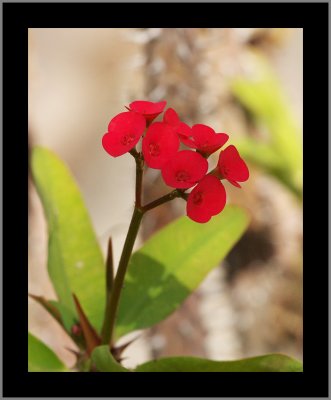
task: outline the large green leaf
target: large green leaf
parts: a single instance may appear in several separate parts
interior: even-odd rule
[[[262,169],[267,173],[274,176],[292,192],[298,199],[302,200],[302,185],[299,181],[294,179],[286,163],[283,159],[280,152],[275,149],[270,145],[248,137],[237,142],[237,148],[244,159],[249,161],[250,165],[254,165]]]
[[[93,352],[92,355],[92,360],[95,364],[97,368],[98,372],[129,372],[129,370],[123,367],[118,363],[115,361],[112,355],[109,350],[109,346],[107,345],[97,347]]]
[[[33,335],[28,332],[28,372],[64,372],[68,370],[62,362],[53,351]]]
[[[186,217],[182,217],[167,226],[148,240],[140,250],[134,254],[130,262],[120,303],[116,333],[117,337],[134,330],[149,327],[161,321],[175,310],[183,301],[203,280],[213,267],[217,266],[241,236],[247,227],[249,219],[247,213],[239,207],[227,206],[222,213],[205,224],[198,224]]]
[[[302,372],[303,370],[301,362],[284,355],[276,354],[272,354],[262,356],[232,361],[215,361],[192,357],[162,358],[158,360],[148,362],[141,365],[136,368],[135,372]]]
[[[68,169],[60,159],[52,152],[43,148],[37,147],[32,150],[32,169],[34,180],[44,208],[48,224],[49,239],[48,248],[48,271],[61,304],[62,304],[77,316],[72,297],[72,291],[76,294],[89,319],[99,331],[102,323],[105,298],[105,281],[104,277],[105,271],[103,257],[100,249],[87,211],[84,205],[83,199]]]
[[[267,172],[272,173],[286,185],[301,199],[302,193],[302,141],[300,129],[292,112],[282,88],[266,59],[257,53],[252,53],[250,56],[250,62],[254,63],[255,73],[253,77],[237,77],[231,82],[232,91],[245,108],[251,113],[258,123],[263,124],[267,128],[269,135],[269,139],[266,144],[261,146],[257,140],[253,140],[247,141],[239,146],[241,153],[245,159],[262,167],[267,167]],[[277,168],[270,168],[270,162],[274,166],[276,158],[278,158]]]

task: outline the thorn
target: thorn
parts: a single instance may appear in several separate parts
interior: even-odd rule
[[[76,357],[80,357],[82,353],[80,352],[65,346],[66,351],[67,350],[76,356]]]
[[[84,338],[86,343],[87,351],[89,355],[91,354],[95,347],[99,346],[101,342],[101,339],[88,319],[81,306],[75,294],[73,294],[73,297],[79,319],[79,324],[82,330]]]
[[[113,347],[111,350],[111,352],[115,359],[120,362],[122,360],[121,355],[128,346],[134,342],[139,338],[142,336],[140,335],[138,335],[138,336],[131,340],[127,342],[122,345],[117,347]]]

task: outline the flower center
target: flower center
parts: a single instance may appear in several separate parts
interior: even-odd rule
[[[158,144],[152,143],[150,144],[149,145],[149,152],[151,156],[159,156],[160,152],[160,149]]]
[[[201,204],[203,200],[203,194],[200,190],[199,192],[196,192],[193,197],[193,203],[196,205],[201,205]]]
[[[188,171],[180,170],[178,172],[177,170],[176,176],[176,180],[180,182],[184,181],[184,182],[189,180],[190,176],[187,172]]]
[[[128,135],[124,135],[121,139],[121,144],[125,146],[131,144],[135,139],[135,135],[133,134],[126,134]]]

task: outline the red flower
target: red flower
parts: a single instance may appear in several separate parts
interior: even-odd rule
[[[217,167],[221,177],[226,179],[232,184],[240,188],[241,187],[238,181],[241,182],[247,181],[249,177],[249,171],[247,166],[244,161],[240,156],[235,146],[231,145],[224,150],[220,153]]]
[[[226,133],[217,133],[211,128],[205,125],[201,124],[197,124],[192,127],[190,135],[180,134],[181,141],[188,147],[197,149],[203,153],[209,155],[213,153],[223,146],[227,141],[229,137]]]
[[[166,184],[172,187],[181,189],[193,187],[206,173],[208,169],[208,164],[207,160],[197,153],[192,151],[184,150],[177,153],[171,158],[168,161],[163,167],[161,172],[164,180]]]
[[[163,118],[163,122],[172,127],[176,134],[187,136],[190,136],[191,132],[191,128],[186,124],[183,122],[181,122],[175,110],[171,108],[168,108],[164,114]]]
[[[142,148],[143,154],[147,165],[152,168],[161,169],[164,164],[173,156],[177,153],[180,144],[178,136],[176,134],[170,126],[162,122],[154,122],[149,128],[144,138],[143,137]]]
[[[145,129],[146,125],[145,119],[139,114],[132,112],[122,112],[114,117],[110,122],[108,126],[108,132],[102,137],[102,144],[107,153],[114,157],[117,157],[126,153],[132,149],[136,145]]]
[[[130,110],[142,115],[145,117],[147,123],[151,123],[158,115],[162,113],[166,105],[166,101],[157,102],[153,102],[137,100],[131,103],[130,102],[129,108]]]
[[[186,208],[188,217],[194,221],[201,223],[207,222],[214,216],[220,213],[224,209],[226,202],[226,193],[223,185],[216,176],[208,175],[202,179],[189,195]]]

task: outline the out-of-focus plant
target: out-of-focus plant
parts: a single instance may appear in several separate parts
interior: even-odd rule
[[[241,140],[237,145],[245,159],[274,176],[286,186],[298,199],[302,200],[302,137],[299,126],[279,82],[266,59],[260,53],[249,53],[249,60],[254,71],[249,77],[235,77],[231,83],[231,89],[235,96],[253,117],[258,125],[264,125],[268,132],[268,140],[247,137]]]
[[[35,294],[29,294],[33,299],[41,304],[57,321],[76,344],[79,350],[73,350],[77,361],[72,371],[119,372],[129,372],[121,364],[121,353],[131,342],[121,346],[117,344],[118,339],[127,333],[152,326],[170,315],[202,281],[209,271],[223,259],[247,228],[249,221],[247,213],[239,207],[226,206],[226,192],[221,180],[226,180],[237,187],[249,177],[248,167],[232,144],[220,153],[217,166],[208,173],[208,157],[223,146],[229,138],[227,134],[217,133],[210,127],[199,124],[191,128],[179,120],[177,113],[172,109],[166,110],[162,122],[151,122],[164,110],[165,102],[155,103],[139,101],[130,104],[128,111],[119,114],[112,119],[102,140],[103,147],[114,158],[129,152],[134,157],[136,168],[135,206],[117,271],[114,277],[111,238],[109,242],[107,259],[105,263],[81,195],[67,168],[55,154],[48,150],[37,147],[32,150],[32,170],[35,183],[43,205],[48,224],[48,271],[59,301],[51,301]],[[186,371],[264,371],[302,371],[301,363],[282,355],[268,355],[255,358],[230,362],[181,357],[160,360],[138,366],[133,372]],[[187,201],[187,217],[180,218],[159,231],[132,255],[133,246],[142,220],[148,211],[176,198]],[[58,372],[67,370],[55,354],[36,338],[29,334],[29,371],[53,371]],[[147,204],[142,205],[142,187],[145,162],[149,168],[160,169],[165,182],[175,190]],[[190,150],[178,150],[181,140]],[[136,146],[142,137],[142,151],[137,151]]]

